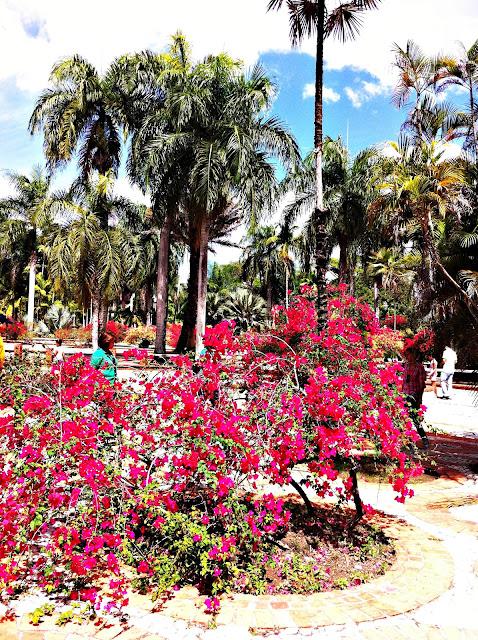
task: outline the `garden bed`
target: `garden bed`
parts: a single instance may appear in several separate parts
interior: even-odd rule
[[[290,530],[279,541],[275,552],[264,556],[261,566],[250,567],[250,571],[240,574],[237,581],[238,592],[278,594],[307,594],[346,588],[367,582],[383,574],[393,563],[395,556],[394,544],[382,531],[388,520],[377,515],[372,522],[364,520],[351,530],[349,525],[355,513],[351,510],[324,504],[314,505],[315,517],[312,522],[303,504],[293,498],[288,499],[286,506],[292,513]]]

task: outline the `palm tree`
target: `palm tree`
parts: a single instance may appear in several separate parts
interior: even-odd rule
[[[423,141],[415,145],[410,139],[403,137],[397,143],[390,143],[395,154],[377,166],[377,196],[370,209],[372,219],[381,216],[383,227],[400,228],[405,238],[410,230],[418,234],[419,249],[422,257],[419,281],[422,291],[422,302],[430,302],[436,287],[436,272],[455,289],[465,302],[474,318],[478,311],[476,305],[444,266],[437,249],[436,232],[437,221],[445,219],[450,216],[457,201],[465,179],[461,163],[444,160],[444,146],[434,140],[430,145]]]
[[[364,149],[352,161],[347,149],[340,138],[336,140],[325,138],[323,146],[323,163],[324,203],[329,213],[326,227],[328,239],[327,256],[335,244],[340,248],[339,269],[339,282],[349,284],[353,289],[353,276],[357,257],[366,250],[370,235],[367,225],[367,209],[371,199],[372,192],[370,185],[378,155],[375,149]],[[294,200],[284,208],[284,220],[287,225],[304,215],[308,216],[300,241],[301,247],[298,252],[307,273],[309,269],[311,249],[315,241],[315,229],[313,223],[313,216],[315,200],[315,168],[313,162],[313,154],[309,154],[296,172],[286,177],[281,187],[282,194],[294,191]]]
[[[105,184],[103,180],[91,181],[76,184],[63,202],[63,219],[52,233],[52,244],[49,267],[51,275],[57,284],[71,288],[72,281],[76,283],[76,293],[85,306],[92,304],[92,338],[93,348],[97,348],[101,308],[105,308],[108,301],[114,298],[130,275],[135,263],[135,236],[128,228],[129,221],[134,220],[140,213],[137,206],[126,199],[112,195],[112,180]],[[97,213],[99,200],[101,200],[102,216],[108,213],[108,228],[104,229],[104,224]]]
[[[478,84],[478,40],[476,40],[472,46],[468,49],[462,44],[462,58],[455,58],[448,56],[440,56],[437,61],[437,67],[438,69],[436,83],[438,89],[443,90],[452,85],[463,88],[467,92],[468,100],[468,112],[466,115],[464,124],[465,136],[465,148],[473,150],[474,159],[478,159],[478,137],[477,128],[478,106],[475,95],[475,91]]]
[[[327,217],[324,206],[322,168],[323,120],[323,86],[324,42],[327,37],[334,36],[343,41],[354,38],[358,32],[361,25],[361,18],[364,12],[378,7],[380,0],[352,0],[340,3],[330,10],[326,5],[326,0],[287,0],[290,23],[290,35],[293,46],[299,45],[304,38],[315,35],[316,41],[315,109],[314,116],[315,192],[314,223],[316,238],[315,261],[316,265],[317,300],[318,324],[319,329],[325,327],[327,310],[326,295],[326,275],[328,259],[326,248],[326,229]],[[268,0],[268,10],[279,10],[285,2],[285,0]]]
[[[44,150],[49,166],[53,169],[70,161],[77,151],[82,178],[86,179],[93,170],[102,175],[116,174],[120,160],[121,145],[120,126],[126,123],[121,107],[120,96],[116,90],[116,77],[114,68],[110,68],[102,77],[86,59],[78,55],[74,55],[55,64],[50,75],[51,87],[42,92],[36,103],[29,124],[29,129],[32,134],[43,129],[44,139]],[[102,224],[105,229],[108,220],[102,220]]]
[[[207,262],[209,242],[217,235],[222,224],[230,225],[234,219],[257,216],[270,196],[276,179],[270,157],[278,157],[283,163],[294,162],[298,156],[297,146],[291,135],[276,118],[267,117],[264,113],[274,93],[274,88],[260,67],[256,66],[249,76],[244,74],[239,63],[224,55],[209,57],[191,69],[184,82],[170,88],[166,99],[170,113],[174,114],[175,130],[163,128],[149,144],[149,150],[155,153],[156,180],[161,184],[165,177],[179,174],[183,176],[179,207],[187,216],[189,237],[190,273],[188,288],[188,304],[178,349],[196,346],[196,352],[201,351],[206,317],[207,283]]]
[[[375,280],[380,282],[384,289],[389,291],[392,295],[394,302],[394,329],[396,329],[396,301],[402,285],[407,284],[411,285],[414,277],[414,273],[413,268],[416,262],[416,257],[412,252],[404,255],[397,249],[382,248],[371,256],[367,271]],[[375,300],[376,312],[378,309],[378,299]]]
[[[286,309],[288,308],[289,296],[289,282],[294,270],[294,261],[291,251],[296,248],[296,242],[293,236],[293,229],[289,226],[283,225],[278,229],[271,226],[258,226],[250,230],[246,238],[248,242],[243,251],[242,260],[243,276],[253,284],[254,279],[258,278],[261,284],[262,291],[266,299],[267,314],[270,316],[274,300],[274,294],[277,295],[278,286],[284,287],[284,297]]]
[[[266,307],[263,298],[244,288],[239,288],[230,293],[228,298],[224,304],[220,307],[219,312],[224,318],[234,320],[239,328],[244,331],[251,329],[259,329],[263,326],[266,316]]]
[[[50,178],[44,175],[41,169],[36,167],[29,177],[15,172],[8,175],[16,193],[11,197],[0,200],[0,211],[3,215],[0,224],[0,256],[2,260],[10,258],[15,264],[15,270],[29,268],[28,288],[27,324],[31,329],[34,321],[35,299],[35,289],[37,266],[42,234],[46,233],[52,221],[52,210],[55,199],[50,193]]]
[[[125,94],[133,88],[142,99],[135,101],[139,106],[129,120],[129,126],[132,136],[128,164],[130,178],[144,191],[151,194],[153,216],[151,222],[158,232],[159,240],[157,255],[156,280],[156,330],[155,353],[164,353],[166,349],[166,327],[168,308],[168,292],[171,245],[172,236],[178,237],[178,226],[181,222],[179,211],[182,192],[187,180],[185,172],[187,165],[181,157],[165,171],[163,165],[163,159],[152,143],[162,136],[177,133],[183,116],[181,110],[186,102],[194,108],[194,102],[188,101],[188,80],[191,69],[189,46],[183,35],[179,32],[172,37],[168,52],[157,55],[148,51],[130,56],[124,56],[117,61],[119,84],[126,85]],[[183,92],[183,104],[177,105],[171,97]]]

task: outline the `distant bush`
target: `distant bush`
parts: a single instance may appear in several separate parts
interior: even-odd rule
[[[155,326],[141,326],[137,327],[133,327],[128,329],[124,337],[124,343],[138,345],[145,340],[151,342],[149,343],[154,343],[156,335],[156,330]]]
[[[173,324],[168,323],[167,328],[166,340],[168,346],[174,349],[176,347],[179,337],[181,333],[182,325],[177,323]]]
[[[408,320],[406,316],[402,315],[397,315],[395,316],[391,315],[387,315],[384,319],[384,324],[385,326],[393,329],[395,326],[398,330],[408,326]]]

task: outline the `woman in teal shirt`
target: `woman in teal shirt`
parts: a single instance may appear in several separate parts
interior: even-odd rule
[[[113,386],[117,377],[117,361],[112,351],[114,344],[114,338],[110,335],[105,333],[101,333],[98,339],[98,347],[92,354],[90,363],[92,367],[100,371],[110,383]]]

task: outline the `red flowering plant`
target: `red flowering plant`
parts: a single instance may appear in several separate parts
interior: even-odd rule
[[[12,321],[8,323],[0,324],[0,335],[7,339],[16,340],[20,338],[26,334],[28,330],[24,323],[20,321]]]
[[[125,606],[130,583],[152,591],[156,596],[186,584],[196,584],[208,595],[208,610],[217,610],[216,596],[224,590],[238,589],[256,592],[264,588],[250,576],[264,570],[262,560],[288,528],[291,516],[282,498],[260,489],[265,485],[293,485],[307,502],[313,519],[313,507],[302,485],[293,477],[295,465],[305,465],[305,484],[319,496],[337,496],[341,505],[352,499],[362,516],[355,471],[362,455],[372,450],[395,465],[390,478],[400,500],[413,493],[406,483],[421,470],[405,453],[416,436],[398,388],[399,365],[383,363],[383,353],[374,340],[381,330],[371,310],[340,290],[330,302],[327,329],[317,334],[313,293],[307,290],[292,301],[289,309],[276,309],[275,328],[268,333],[236,334],[233,323],[223,322],[205,333],[206,353],[195,363],[186,356],[176,356],[173,367],[160,370],[152,380],[140,377],[112,386],[79,355],[41,375],[38,384],[29,384],[11,367],[0,381],[0,586],[4,597],[32,587],[82,600],[99,609]],[[144,359],[147,353],[134,350],[130,356]]]
[[[405,328],[408,324],[408,320],[406,316],[399,314],[395,315],[389,315],[385,316],[384,321],[384,325],[392,329],[396,328],[397,329],[401,329]]]

